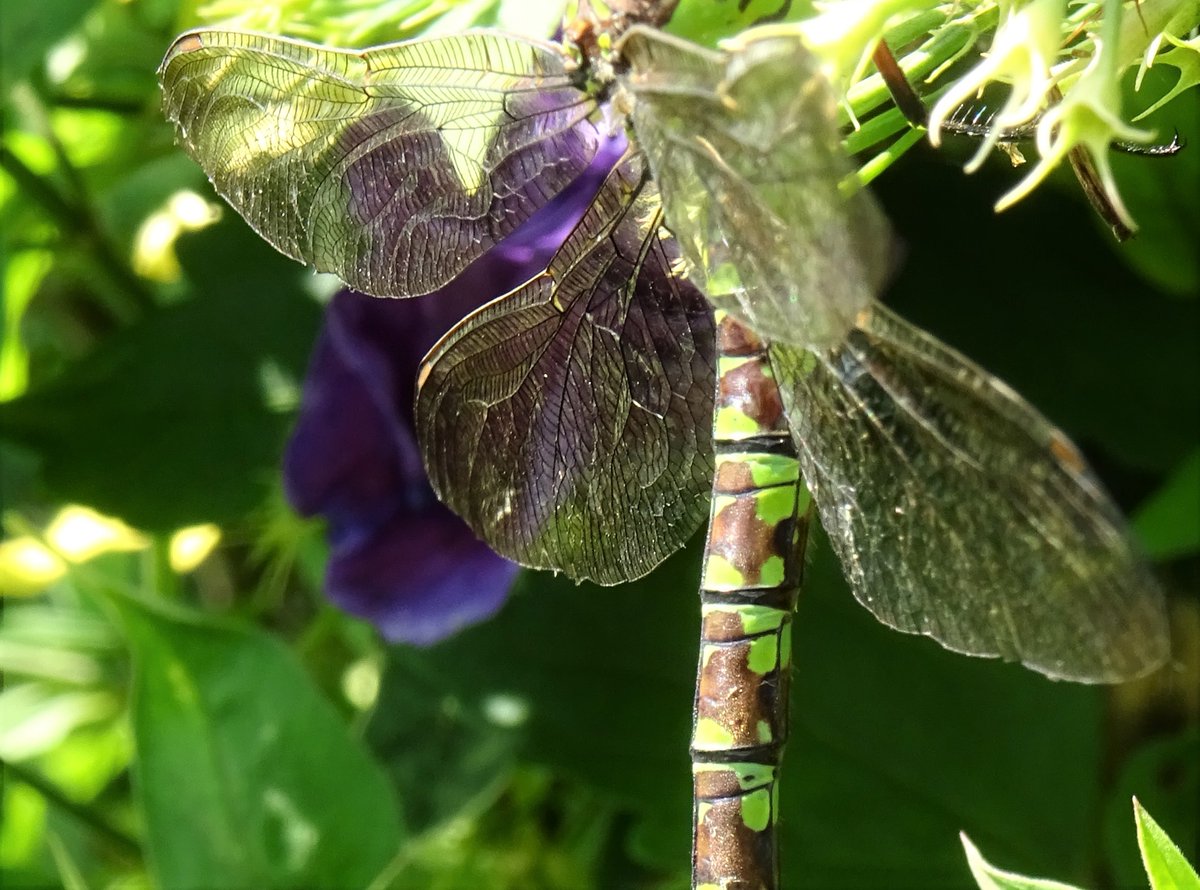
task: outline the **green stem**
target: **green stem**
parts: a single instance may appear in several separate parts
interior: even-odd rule
[[[112,825],[93,808],[76,802],[67,797],[59,788],[35,772],[15,763],[0,759],[0,767],[7,771],[12,778],[31,787],[54,807],[69,814],[114,844],[122,854],[140,857],[142,852],[140,844],[135,838]]]
[[[69,202],[6,147],[0,146],[0,168],[8,174],[22,191],[44,210],[66,236],[75,241],[86,259],[92,260],[86,264],[95,270],[100,279],[90,287],[116,321],[131,322],[153,306],[153,298],[130,268],[121,262],[108,245],[89,211]]]
[[[1103,15],[1100,30],[1101,45],[1099,49],[1100,57],[1098,64],[1104,74],[1115,84],[1120,74],[1118,58],[1121,30],[1123,0],[1104,0]]]
[[[63,232],[78,240],[84,254],[93,259],[102,287],[92,288],[104,300],[108,309],[121,321],[132,321],[153,307],[155,302],[152,294],[142,281],[113,249],[91,207],[85,182],[54,131],[42,101],[32,88],[25,85],[13,89],[11,98],[22,113],[36,123],[38,133],[51,145],[61,171],[75,194],[69,199],[53,188],[7,147],[0,147],[0,165],[29,196],[43,208]]]
[[[123,98],[92,96],[76,96],[64,95],[48,95],[48,104],[56,108],[65,108],[100,111],[130,117],[142,114],[146,106],[145,102],[134,98]]]
[[[79,226],[75,209],[40,177],[29,168],[5,146],[0,145],[0,167],[12,177],[18,188],[38,204],[66,231],[75,232]]]
[[[874,156],[858,170],[856,175],[859,186],[864,187],[868,185],[909,149],[924,137],[925,133],[923,129],[911,128],[898,139],[885,149]]]

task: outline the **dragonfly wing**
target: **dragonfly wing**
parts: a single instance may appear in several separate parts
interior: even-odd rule
[[[490,32],[404,42],[358,52],[324,48],[298,41],[247,33],[204,30],[183,34],[169,50],[160,69],[165,109],[187,151],[206,171],[218,191],[267,240],[287,255],[338,275],[357,290],[379,296],[412,296],[431,292],[446,283],[585,170],[597,147],[597,134],[586,118],[595,104],[574,86],[564,58],[553,46]]]
[[[650,30],[633,29],[620,46],[631,68],[622,85],[633,94],[632,124],[662,193],[667,224],[680,243],[690,277],[718,308],[724,308],[770,340],[821,349],[840,342],[881,285],[890,252],[886,223],[865,191],[845,197],[838,186],[850,169],[841,148],[832,93],[798,36],[779,33],[744,40],[726,52],[713,52]]]
[[[428,471],[437,494],[498,552],[526,566],[560,570],[574,578],[610,584],[644,575],[688,540],[705,514],[713,463],[710,437],[714,372],[714,335],[711,311],[700,292],[671,276],[674,243],[662,236],[658,198],[637,156],[613,170],[586,215],[541,276],[474,313],[432,350],[421,373],[417,407],[418,427]]]
[[[883,622],[899,630],[929,635],[952,650],[1021,662],[1054,678],[1109,683],[1143,674],[1165,660],[1168,645],[1163,598],[1115,508],[1067,438],[1008,387],[942,343],[878,305],[843,345],[821,356],[784,346],[771,348],[807,480],[818,503],[822,521],[858,599]]]

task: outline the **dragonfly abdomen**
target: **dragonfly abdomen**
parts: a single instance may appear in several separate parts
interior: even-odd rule
[[[692,748],[695,800],[693,886],[726,887],[731,880],[751,881],[738,887],[770,888],[778,886],[778,858],[774,829],[777,813],[777,771],[786,739],[792,615],[801,581],[808,498],[800,483],[799,466],[765,346],[752,332],[727,314],[717,313],[718,373],[714,421],[715,478],[701,590],[702,634],[694,713]]]

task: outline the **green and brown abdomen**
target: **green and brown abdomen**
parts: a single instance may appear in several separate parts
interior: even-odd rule
[[[702,631],[692,738],[694,794],[693,886],[705,890],[763,890],[778,887],[777,816],[777,774],[788,729],[787,714],[792,616],[801,580],[809,498],[800,480],[798,462],[765,346],[749,329],[725,313],[717,313],[718,373],[714,418],[715,478],[701,589]]]

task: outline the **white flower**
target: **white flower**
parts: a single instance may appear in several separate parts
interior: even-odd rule
[[[988,82],[1005,81],[1011,86],[1011,95],[993,121],[993,128],[965,169],[969,172],[977,169],[994,145],[1001,130],[1017,127],[1030,121],[1048,104],[1057,79],[1053,69],[1062,43],[1065,0],[1033,0],[1027,3],[1006,3],[1001,5],[1001,19],[990,51],[982,62],[952,85],[930,112],[929,127],[930,140],[935,145],[939,144],[942,124],[958,107],[971,100]]]
[[[1121,100],[1116,66],[1109,57],[1111,52],[1098,36],[1095,53],[1089,65],[1059,102],[1048,109],[1038,123],[1036,141],[1040,158],[1020,183],[997,202],[996,210],[1003,210],[1031,192],[1072,149],[1079,145],[1089,150],[1104,189],[1120,219],[1132,230],[1135,226],[1118,193],[1110,162],[1110,148],[1113,141],[1144,142],[1153,138],[1153,132],[1137,129],[1123,120],[1120,113]]]

